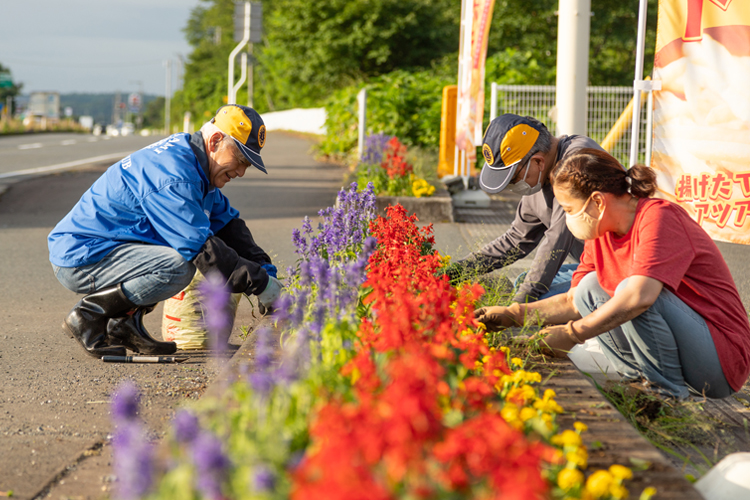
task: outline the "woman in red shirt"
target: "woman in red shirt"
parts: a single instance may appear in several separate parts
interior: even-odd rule
[[[531,303],[477,309],[477,319],[493,329],[523,324],[525,317],[540,317],[548,327],[537,334],[557,356],[563,357],[576,344],[597,337],[605,355],[623,378],[630,379],[643,377],[662,392],[680,398],[687,397],[689,391],[712,398],[727,397],[740,389],[750,375],[750,324],[729,270],[717,247],[707,234],[680,206],[665,200],[650,198],[656,190],[654,171],[639,164],[625,171],[614,158],[599,150],[585,149],[562,162],[551,175],[555,196],[566,213],[567,224],[573,235],[585,241],[584,251],[568,293]]]

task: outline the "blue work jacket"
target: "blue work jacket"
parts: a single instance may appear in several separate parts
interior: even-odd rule
[[[173,248],[189,261],[196,257],[208,239],[240,214],[230,204],[220,190],[210,185],[207,175],[208,164],[201,134],[178,133],[139,150],[111,166],[86,192],[71,211],[57,225],[48,237],[50,261],[59,267],[78,267],[98,262],[116,247],[125,243],[139,243],[161,245]]]

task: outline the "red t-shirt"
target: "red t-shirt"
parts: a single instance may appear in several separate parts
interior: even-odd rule
[[[633,275],[640,275],[658,280],[686,304],[703,317],[711,333],[727,381],[735,391],[739,391],[750,374],[750,323],[729,270],[717,246],[704,230],[678,205],[662,199],[641,199],[638,203],[633,224],[628,233],[621,237],[609,232],[594,240],[586,240],[580,264],[572,278],[574,288],[586,274],[594,270],[602,287],[611,297],[620,282]]]

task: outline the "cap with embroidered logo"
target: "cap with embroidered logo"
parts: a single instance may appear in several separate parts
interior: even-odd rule
[[[482,151],[485,160],[485,164],[480,172],[479,185],[485,191],[492,194],[500,192],[507,187],[517,171],[521,167],[520,162],[531,150],[535,144],[541,132],[542,125],[533,122],[521,116],[513,114],[504,114],[492,120],[487,129],[483,140]]]
[[[260,152],[266,141],[266,130],[263,120],[255,110],[249,107],[230,103],[219,108],[215,116],[211,121],[224,133],[232,137],[245,158],[258,169],[267,174]]]

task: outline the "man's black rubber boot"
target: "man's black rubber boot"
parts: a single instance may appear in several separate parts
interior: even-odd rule
[[[108,334],[111,342],[124,346],[133,351],[140,354],[155,355],[169,355],[175,353],[177,349],[176,342],[165,342],[154,340],[146,329],[143,324],[143,316],[153,310],[156,305],[144,306],[137,306],[131,303],[131,307],[125,315],[110,319],[108,326]]]
[[[95,357],[108,356],[123,356],[127,353],[124,348],[109,340],[107,334],[107,327],[110,317],[119,315],[128,310],[128,303],[118,287],[109,287],[85,296],[78,302],[65,319],[62,326],[65,333],[79,342],[88,354]]]

